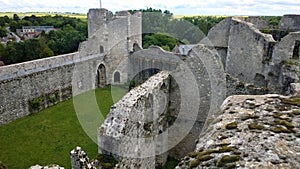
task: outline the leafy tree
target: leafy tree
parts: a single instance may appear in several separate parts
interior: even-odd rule
[[[208,31],[214,26],[225,18],[226,17],[212,16],[195,16],[191,17],[183,17],[183,19],[191,23],[196,26],[206,35],[207,35]]]
[[[143,41],[143,48],[147,48],[152,45],[160,46],[161,47],[165,50],[169,51],[173,49],[177,43],[177,40],[175,38],[162,34],[148,34],[144,36]]]
[[[261,16],[260,18],[268,22],[270,26],[271,25],[274,29],[278,29],[279,23],[282,17],[280,16]]]
[[[6,23],[4,17],[0,17],[0,26],[3,27],[4,27]]]
[[[47,38],[49,41],[48,40],[48,45],[50,48],[54,53],[56,55],[74,52],[74,51],[78,50],[78,49],[80,42],[84,41],[86,38],[85,34],[76,30],[70,25],[66,25],[62,30],[55,31],[51,31],[48,35]]]
[[[16,48],[18,48],[17,45],[19,45],[15,42],[11,42],[7,43],[4,53],[4,60],[8,61],[7,62],[6,64],[18,63],[23,58],[18,54],[22,53]]]
[[[0,37],[3,38],[1,37],[6,37],[7,35],[7,31],[4,27],[0,27]]]
[[[13,15],[13,20],[15,21],[19,21],[20,19],[18,15],[16,14]]]
[[[19,25],[16,21],[12,21],[11,23],[10,21],[10,31],[15,32],[16,32],[16,29],[19,29]]]

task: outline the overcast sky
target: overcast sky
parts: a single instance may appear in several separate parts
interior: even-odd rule
[[[102,7],[110,10],[114,12],[117,11],[131,9],[143,9],[150,7],[157,9],[168,10],[176,15],[187,14],[214,15],[272,15],[295,14],[300,14],[300,0],[208,0],[145,0],[102,0]],[[66,12],[87,13],[89,8],[99,8],[100,0],[0,0],[0,12]]]

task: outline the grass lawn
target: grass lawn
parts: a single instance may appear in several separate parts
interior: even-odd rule
[[[0,160],[10,169],[21,169],[28,168],[33,165],[38,164],[42,165],[57,164],[66,168],[71,168],[69,152],[77,146],[81,146],[85,152],[89,155],[90,159],[94,158],[97,154],[97,144],[89,138],[82,128],[78,120],[73,104],[73,98],[44,110],[39,113],[22,118],[7,125],[0,127]],[[101,112],[105,117],[108,113],[110,108],[113,103],[112,94],[115,101],[121,98],[127,91],[126,89],[115,87],[108,87],[101,89],[96,89],[74,98],[84,97],[88,103],[90,99],[86,96],[96,96],[97,104],[100,108]]]

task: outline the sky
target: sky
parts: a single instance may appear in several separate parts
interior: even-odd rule
[[[300,0],[204,0],[133,0],[101,0],[102,4],[102,7],[114,12],[117,11],[132,9],[145,9],[151,7],[157,9],[168,10],[175,15],[277,15],[275,16],[286,14],[300,14]],[[90,8],[100,8],[100,0],[0,0],[0,12],[64,12],[87,13]]]

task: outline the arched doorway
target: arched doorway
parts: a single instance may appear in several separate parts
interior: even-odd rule
[[[114,74],[114,83],[120,83],[120,74],[117,70]]]
[[[97,83],[97,87],[101,87],[100,88],[105,86],[106,84],[106,69],[104,65],[102,64],[100,64],[97,71],[97,77],[96,81]]]

